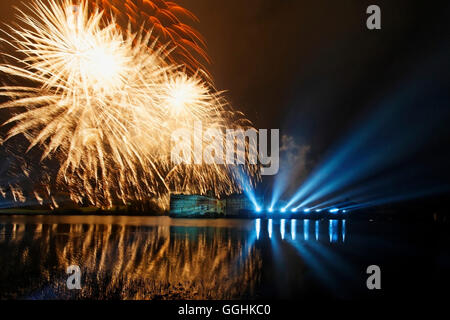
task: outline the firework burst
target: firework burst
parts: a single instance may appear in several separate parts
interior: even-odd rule
[[[221,94],[198,76],[188,76],[180,67],[166,63],[167,59],[165,46],[151,41],[151,33],[121,32],[114,19],[105,19],[99,10],[90,10],[87,2],[76,3],[69,0],[60,3],[37,0],[27,8],[34,13],[33,17],[20,11],[21,26],[10,28],[11,38],[5,42],[12,46],[17,55],[8,56],[13,62],[0,66],[0,72],[20,81],[32,83],[27,86],[4,86],[0,88],[0,95],[9,99],[0,108],[12,110],[15,114],[5,123],[11,127],[3,140],[7,141],[22,134],[28,141],[28,151],[36,149],[40,150],[42,176],[34,184],[44,186],[45,192],[34,190],[33,194],[40,203],[57,191],[68,192],[72,200],[78,203],[89,203],[97,206],[110,207],[118,200],[125,202],[166,196],[168,192],[205,192],[212,189],[218,194],[240,190],[239,182],[228,165],[174,165],[170,158],[170,139],[172,131],[181,126],[190,129],[198,120],[207,127],[225,128],[231,119],[235,124],[246,120],[240,114],[232,112]],[[252,175],[256,174],[255,168],[249,166],[245,169]],[[55,174],[43,169],[57,167]]]
[[[130,23],[134,30],[138,30],[143,24],[152,28],[152,41],[158,38],[157,44],[163,45],[169,42],[171,43],[171,53],[168,57],[171,63],[184,65],[192,75],[200,69],[206,70],[203,63],[209,63],[210,60],[206,52],[206,42],[200,33],[182,21],[193,21],[198,22],[197,18],[193,13],[173,2],[162,0],[89,0],[90,4],[94,7],[101,8],[105,13],[114,15],[118,19],[118,23],[122,28],[127,27]]]

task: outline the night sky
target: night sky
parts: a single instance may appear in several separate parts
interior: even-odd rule
[[[406,83],[410,74],[421,68],[421,63],[438,51],[449,52],[450,25],[449,20],[449,6],[444,7],[424,1],[336,1],[260,0],[238,1],[183,0],[179,2],[199,16],[201,23],[196,26],[208,41],[208,49],[214,63],[210,67],[219,88],[229,90],[228,94],[234,106],[246,112],[258,128],[281,128],[283,133],[296,136],[318,153],[323,152],[362,112],[390,94],[396,87]],[[382,31],[369,31],[366,27],[366,6],[377,3],[382,8]],[[438,81],[448,82],[450,71],[447,55],[444,59],[436,77]]]
[[[410,159],[405,157],[405,162],[438,157],[442,164],[448,160],[449,130],[445,123],[449,119],[450,47],[450,5],[443,2],[417,1],[379,1],[255,0],[231,0],[223,1],[201,0],[181,0],[177,2],[194,13],[201,22],[193,24],[205,37],[212,63],[209,67],[218,89],[227,91],[227,96],[236,109],[244,111],[257,128],[281,128],[281,134],[292,138],[298,150],[308,151],[301,161],[306,162],[309,171],[343,137],[363,118],[387,102],[396,103],[396,93],[403,90],[419,93],[420,97],[403,116],[425,109],[433,124],[422,130],[434,130],[424,149],[411,151]],[[366,28],[366,7],[371,4],[380,5],[382,12],[382,30],[371,31]],[[16,0],[2,0],[0,7],[0,18],[2,22],[10,22]],[[421,121],[408,123],[402,130],[411,131],[411,135],[422,133],[415,130],[422,125]]]
[[[450,161],[448,149],[450,132],[445,123],[449,121],[450,89],[450,7],[442,2],[430,4],[426,1],[326,1],[262,0],[236,1],[185,0],[179,2],[199,16],[201,23],[196,26],[208,41],[208,49],[213,61],[210,68],[218,88],[229,90],[228,96],[235,107],[244,111],[258,128],[281,128],[281,134],[293,137],[300,153],[307,146],[308,153],[296,159],[306,163],[298,180],[305,178],[334,146],[340,139],[344,139],[360,121],[386,104],[400,102],[396,96],[398,92],[418,93],[419,98],[400,115],[401,129],[412,136],[433,130],[424,146],[406,151],[400,166],[425,167],[435,166],[442,178],[435,183],[442,183],[449,175],[445,164]],[[366,7],[371,4],[378,4],[382,11],[382,30],[371,31],[366,28]],[[425,109],[429,122],[423,123],[420,115]],[[291,192],[300,186],[299,181],[293,181]],[[407,120],[417,112],[414,120]],[[384,139],[389,144],[389,133]],[[287,162],[282,157],[282,166]],[[418,175],[429,176],[429,172]],[[270,193],[270,185],[265,191]]]

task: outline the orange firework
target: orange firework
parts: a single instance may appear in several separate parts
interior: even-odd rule
[[[171,43],[170,49],[174,48],[170,55],[171,63],[185,65],[188,70],[194,73],[201,69],[205,70],[203,63],[211,63],[206,52],[206,44],[204,39],[199,32],[182,21],[188,20],[198,22],[198,19],[193,13],[173,2],[162,0],[89,0],[91,4],[95,5],[104,10],[106,14],[112,14],[118,19],[118,23],[122,28],[126,28],[130,22],[132,28],[135,29],[145,26],[152,28],[153,42],[157,37],[157,43],[161,46]]]

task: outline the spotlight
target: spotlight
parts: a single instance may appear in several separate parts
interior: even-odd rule
[[[344,209],[342,212],[345,213],[348,211]]]
[[[259,207],[256,207],[255,210],[255,211],[259,213],[263,210]]]
[[[319,213],[319,212],[323,211],[320,209],[316,209],[315,212]]]
[[[286,211],[286,208],[282,208],[281,211],[283,213],[287,212]]]
[[[267,210],[271,213],[273,212],[273,208],[272,207]]]
[[[331,209],[328,211],[331,213],[335,213],[339,212],[339,209],[335,208]]]
[[[297,208],[293,208],[292,210],[291,208],[291,212],[297,212]]]
[[[312,210],[308,208],[307,208],[303,210],[305,214],[306,213],[308,213]]]

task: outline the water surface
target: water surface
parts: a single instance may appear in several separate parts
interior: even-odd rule
[[[173,219],[165,217],[55,216],[0,216],[0,299],[253,299],[264,298],[287,299],[352,299],[389,297],[394,298],[398,294],[412,295],[423,290],[435,291],[448,280],[449,256],[444,243],[448,238],[439,227],[431,223],[356,222],[344,220],[241,220]],[[366,285],[366,268],[373,263],[379,265],[383,273],[381,292],[368,291]],[[82,272],[82,290],[67,290],[65,269],[71,265],[79,265]]]

